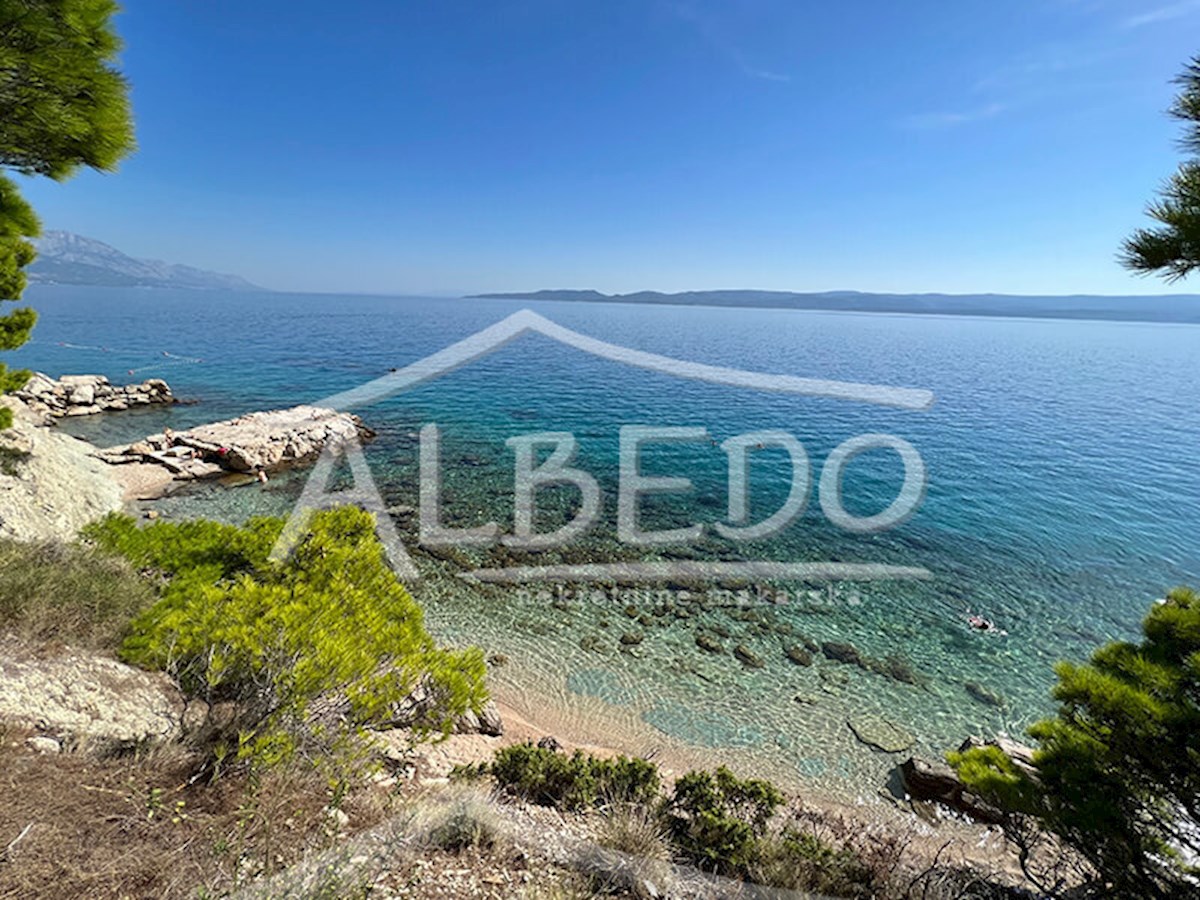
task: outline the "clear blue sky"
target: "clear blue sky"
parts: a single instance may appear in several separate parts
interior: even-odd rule
[[[1162,293],[1164,285],[1126,275],[1113,261],[1120,239],[1137,224],[1152,190],[1178,163],[1177,128],[1163,113],[1174,93],[1170,80],[1200,47],[1200,0],[866,0],[814,3],[797,0],[252,0],[127,0],[120,20],[141,148],[114,176],[86,173],[65,184],[26,183],[46,225],[97,237],[130,253],[234,272],[280,290],[439,292],[575,287],[610,291],[734,288],[1060,293]]]

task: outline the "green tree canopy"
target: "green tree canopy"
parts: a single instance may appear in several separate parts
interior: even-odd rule
[[[1182,88],[1169,112],[1184,124],[1184,134],[1181,144],[1190,156],[1168,180],[1148,209],[1148,214],[1159,223],[1158,227],[1139,229],[1123,244],[1120,260],[1129,269],[1144,274],[1158,274],[1173,282],[1185,277],[1200,266],[1200,55],[1187,66],[1177,82]]]
[[[253,764],[284,760],[308,742],[324,746],[356,734],[359,727],[386,721],[419,684],[435,702],[417,728],[443,734],[468,710],[478,713],[486,697],[484,659],[478,647],[454,651],[437,646],[425,628],[422,609],[389,569],[372,515],[351,506],[315,513],[309,531],[288,561],[273,563],[268,556],[284,525],[280,519],[252,519],[242,528],[209,521],[158,522],[142,528],[129,516],[113,515],[84,529],[85,537],[137,566],[166,576],[159,601],[132,622],[120,654],[129,663],[168,672],[188,694],[213,705],[232,704],[237,713],[215,734],[217,756],[233,751]]]
[[[1143,624],[1141,643],[1115,642],[1098,649],[1088,664],[1059,663],[1054,697],[1060,702],[1058,715],[1029,729],[1040,747],[1034,756],[1035,773],[1027,772],[993,746],[950,756],[965,783],[1015,816],[1033,817],[1079,852],[1112,887],[1107,896],[1137,898],[1179,898],[1200,896],[1199,868],[1200,852],[1200,595],[1181,587],[1153,607]]]
[[[0,0],[0,168],[31,176],[41,175],[62,181],[83,166],[110,171],[133,147],[133,130],[126,83],[114,64],[121,45],[111,23],[119,7],[113,0]],[[39,222],[11,179],[0,174],[0,300],[19,300],[25,287],[24,269],[36,255],[30,240],[39,233]],[[0,350],[12,350],[26,342],[37,317],[32,309],[22,308],[0,318]],[[0,392],[16,389],[28,379],[28,371],[11,371],[0,363]],[[0,429],[11,425],[11,411],[0,408]]]

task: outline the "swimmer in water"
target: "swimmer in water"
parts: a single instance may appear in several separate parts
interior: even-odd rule
[[[968,609],[966,615],[966,619],[967,623],[972,630],[984,633],[996,634],[1002,636],[1007,636],[1007,632],[997,627],[994,622],[981,615],[973,613]]]

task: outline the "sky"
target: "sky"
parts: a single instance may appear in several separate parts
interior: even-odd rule
[[[1200,48],[1200,0],[863,0],[820,4],[797,0],[297,0],[126,0],[117,26],[127,44],[120,63],[131,84],[140,149],[113,174],[86,172],[67,182],[23,181],[45,225],[107,242],[130,254],[232,272],[276,290],[434,294],[585,287],[610,292],[738,288],[973,293],[1157,293],[1198,288],[1133,277],[1114,262],[1120,241],[1145,220],[1145,204],[1180,161],[1179,126],[1165,115],[1179,70]]]

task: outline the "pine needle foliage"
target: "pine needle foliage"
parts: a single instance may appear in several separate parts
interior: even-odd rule
[[[309,532],[286,563],[271,562],[268,554],[284,523],[276,519],[253,519],[241,528],[212,522],[157,523],[141,528],[128,516],[112,516],[88,530],[87,537],[165,578],[159,602],[135,619],[120,652],[127,662],[171,674],[189,695],[236,712],[215,746],[216,754],[268,765],[287,759],[313,742],[330,747],[366,726],[380,722],[421,683],[440,699],[438,709],[425,720],[428,731],[447,734],[455,718],[470,710],[478,712],[486,698],[484,660],[479,648],[456,651],[439,648],[424,627],[423,611],[388,567],[371,515],[351,506],[315,514]]]
[[[1032,773],[992,746],[949,756],[965,784],[1014,816],[1032,818],[1076,850],[1101,876],[1113,897],[1176,898],[1200,896],[1200,873],[1194,861],[1200,858],[1200,595],[1181,587],[1153,607],[1143,623],[1143,638],[1139,643],[1113,642],[1097,650],[1087,664],[1059,663],[1054,694],[1060,705],[1057,716],[1037,723],[1028,732],[1039,742]]]
[[[1180,90],[1169,112],[1184,125],[1181,147],[1191,155],[1165,183],[1147,209],[1147,214],[1158,223],[1157,227],[1138,229],[1124,243],[1118,259],[1124,266],[1140,274],[1158,274],[1171,283],[1181,280],[1200,267],[1200,55],[1189,63],[1177,80]]]
[[[127,86],[115,64],[121,45],[112,21],[119,8],[113,0],[0,0],[0,168],[26,175],[64,180],[83,166],[109,172],[135,146]],[[30,239],[39,235],[40,223],[12,180],[0,173],[0,300],[19,300],[26,285],[25,269],[36,255]],[[32,308],[20,308],[0,318],[0,350],[14,350],[26,342],[37,318]],[[15,390],[27,381],[30,373],[0,365],[0,392]],[[12,426],[12,411],[0,408],[0,429]]]

